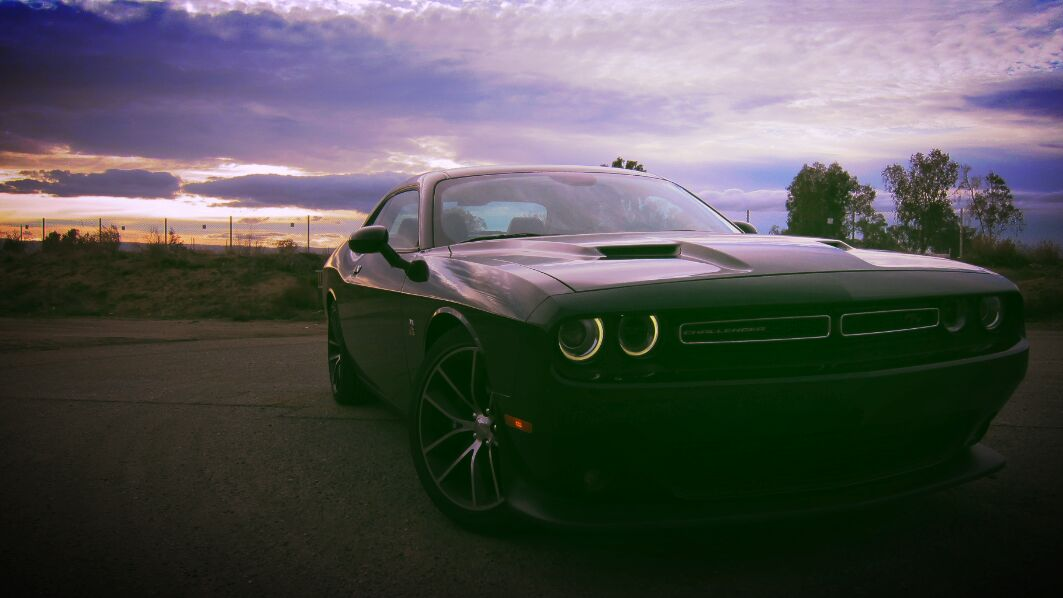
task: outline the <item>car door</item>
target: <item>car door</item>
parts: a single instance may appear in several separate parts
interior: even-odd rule
[[[403,345],[404,337],[407,333],[402,290],[406,275],[404,270],[391,266],[380,253],[358,254],[352,253],[350,275],[344,282],[344,308],[341,313],[348,350],[368,383],[388,401],[405,401],[408,389],[408,378],[405,374],[406,360]],[[419,190],[407,189],[394,194],[383,202],[380,209],[367,221],[365,225],[381,225],[389,229],[389,243],[399,254],[418,251],[419,209]]]

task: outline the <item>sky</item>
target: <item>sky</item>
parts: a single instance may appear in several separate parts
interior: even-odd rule
[[[982,175],[991,170],[1005,177],[1026,217],[1023,242],[1063,241],[1063,2],[917,2],[563,1],[191,0],[175,2],[0,2],[0,223],[39,222],[40,217],[161,217],[214,220],[328,218],[354,226],[389,187],[421,171],[467,165],[532,163],[598,165],[624,155],[691,190],[735,219],[749,218],[762,230],[785,223],[786,186],[805,163],[835,161],[878,191],[876,207],[889,215],[894,205],[880,177],[884,167],[938,147]]]

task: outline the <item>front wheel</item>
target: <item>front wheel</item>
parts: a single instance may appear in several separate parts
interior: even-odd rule
[[[463,526],[481,532],[500,531],[513,523],[499,475],[500,458],[499,415],[495,409],[482,350],[462,330],[454,330],[442,336],[428,352],[411,405],[409,427],[411,452],[420,481],[436,506],[445,514]]]
[[[327,351],[329,373],[331,388],[334,400],[339,404],[348,405],[364,402],[366,398],[366,392],[357,376],[357,371],[347,349],[343,336],[338,310],[336,303],[331,302],[327,311]]]

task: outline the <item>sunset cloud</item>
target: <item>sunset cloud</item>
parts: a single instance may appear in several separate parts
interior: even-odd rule
[[[1063,3],[1007,3],[959,0],[930,3],[726,2],[599,0],[533,2],[400,0],[199,0],[141,3],[86,0],[69,3],[0,1],[0,170],[56,170],[93,177],[113,168],[169,172],[191,192],[253,205],[343,205],[350,192],[363,206],[384,181],[432,168],[491,163],[600,163],[623,153],[694,189],[707,189],[724,205],[778,206],[781,191],[804,163],[837,161],[870,185],[881,184],[881,168],[937,146],[983,173],[994,169],[1030,198],[1063,190]]]
[[[60,197],[98,196],[141,198],[173,198],[178,192],[181,182],[176,176],[166,172],[151,172],[143,170],[126,170],[113,169],[98,173],[74,173],[62,170],[38,171],[21,171],[22,178],[17,178],[0,183],[0,193],[25,194],[41,194]]]
[[[269,174],[240,176],[184,185],[185,193],[236,200],[236,205],[243,207],[300,207],[318,210],[354,210],[368,212],[385,193],[408,176],[396,173],[383,173],[370,175],[286,176]]]

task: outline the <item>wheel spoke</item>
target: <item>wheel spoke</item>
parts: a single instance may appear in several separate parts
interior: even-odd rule
[[[329,358],[329,364],[330,380],[335,387],[339,382],[340,371],[342,360],[342,355],[338,354]]]
[[[476,488],[476,458],[482,445],[482,443],[473,450],[470,460],[470,486],[472,503],[473,507],[477,507]]]
[[[422,451],[425,455],[448,439],[453,437],[461,433],[468,433],[471,429],[466,426],[461,426],[450,431],[434,441],[430,445],[423,447]]]
[[[460,425],[465,426],[472,423],[471,420],[462,419],[450,413],[438,403],[426,392],[422,396],[423,400],[427,401],[431,405],[443,415],[454,422]]]
[[[472,409],[474,413],[478,411],[478,408],[465,397],[465,396],[458,388],[442,368],[442,364],[437,367],[436,371],[446,382],[462,402],[464,402],[468,407]]]
[[[493,448],[490,444],[488,447],[488,457],[491,475],[495,493],[496,498],[501,499],[501,495],[498,484],[493,457]]]
[[[469,453],[475,450],[481,444],[481,440],[476,440],[459,455],[455,461],[451,463],[441,475],[435,478],[436,483],[441,483]]]
[[[479,407],[479,404],[476,398],[476,373],[477,357],[479,352],[474,350],[472,356],[470,378],[470,399],[474,406]]]

